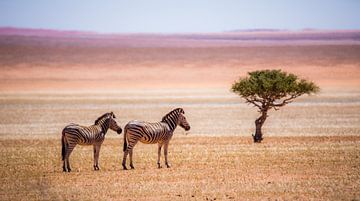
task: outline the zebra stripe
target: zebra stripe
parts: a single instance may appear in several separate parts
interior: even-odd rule
[[[122,165],[125,170],[127,169],[126,164],[127,155],[130,154],[130,168],[134,169],[132,157],[133,153],[133,149],[136,144],[139,141],[146,144],[153,144],[158,143],[158,159],[157,163],[159,168],[161,168],[160,162],[160,158],[162,146],[164,146],[165,165],[170,168],[167,158],[169,141],[171,140],[175,128],[179,125],[186,130],[186,131],[190,129],[190,126],[186,119],[184,115],[184,110],[181,108],[177,108],[167,114],[163,117],[161,122],[152,123],[141,121],[134,120],[129,122],[125,127],[124,138],[124,148],[123,146],[124,155]]]
[[[76,124],[71,124],[65,127],[62,132],[62,149],[63,171],[66,172],[70,172],[71,170],[69,161],[69,157],[71,153],[77,144],[82,145],[93,145],[94,149],[94,170],[99,170],[98,162],[100,149],[103,142],[106,134],[109,128],[115,131],[120,134],[122,130],[117,124],[115,120],[114,121],[115,115],[111,112],[103,115],[96,120],[94,125],[90,126],[83,126]]]

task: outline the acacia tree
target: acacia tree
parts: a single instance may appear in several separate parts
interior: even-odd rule
[[[256,125],[255,135],[252,135],[255,143],[259,143],[263,140],[262,127],[268,115],[268,111],[271,109],[277,110],[281,107],[292,102],[296,98],[304,94],[310,94],[319,92],[319,87],[311,81],[300,79],[294,74],[289,74],[280,70],[259,70],[259,71],[248,72],[249,77],[238,78],[240,79],[232,85],[232,91],[245,99],[247,103],[252,104],[259,109],[260,117],[255,120],[255,127]]]

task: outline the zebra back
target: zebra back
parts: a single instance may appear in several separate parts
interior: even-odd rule
[[[65,135],[66,133],[68,140],[73,142],[71,143],[88,144],[92,144],[96,142],[101,142],[103,141],[108,130],[110,126],[110,122],[112,117],[114,117],[114,115],[111,111],[111,113],[106,113],[100,117],[96,120],[94,125],[88,126],[84,126],[77,124],[71,124],[67,126],[63,129],[63,135]]]

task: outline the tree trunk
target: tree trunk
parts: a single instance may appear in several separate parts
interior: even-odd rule
[[[261,143],[261,142],[263,139],[262,135],[263,135],[261,130],[264,123],[267,117],[267,111],[263,111],[261,116],[259,118],[255,120],[255,124],[256,128],[255,135],[251,135],[253,136],[254,143]]]

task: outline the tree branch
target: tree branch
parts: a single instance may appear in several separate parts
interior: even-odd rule
[[[259,104],[262,104],[262,101],[261,100],[254,97],[253,99],[245,98],[247,103],[250,103],[254,105],[260,109],[261,110],[262,110],[262,106]]]
[[[280,103],[271,103],[270,106],[274,108],[276,110],[280,109],[278,108],[281,107],[287,104],[292,102],[293,100],[294,99],[300,96],[301,94],[302,93],[297,93],[290,96],[290,97],[285,99]]]

